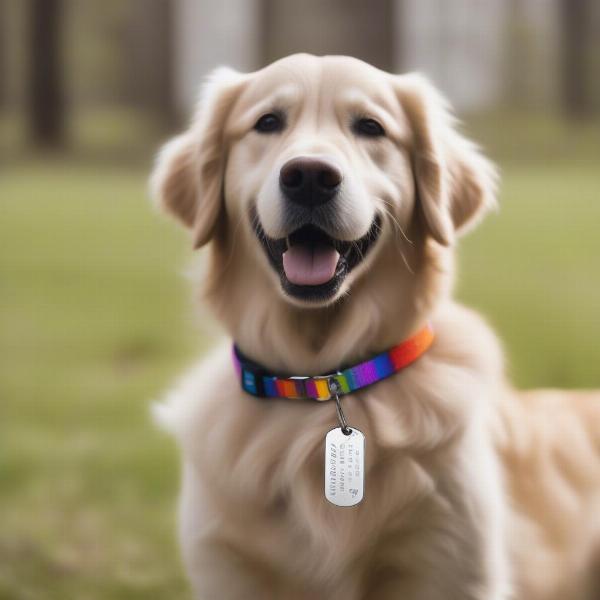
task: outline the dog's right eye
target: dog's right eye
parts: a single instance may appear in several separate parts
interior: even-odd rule
[[[385,136],[385,130],[379,122],[370,118],[360,118],[353,123],[352,127],[355,133],[358,135],[366,137],[372,137],[372,138]]]
[[[284,122],[282,116],[278,114],[274,113],[269,113],[260,117],[254,126],[254,130],[260,133],[273,133],[282,130],[284,126]]]

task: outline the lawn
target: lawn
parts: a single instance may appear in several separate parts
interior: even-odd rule
[[[59,162],[22,164],[0,179],[0,271],[1,275],[0,336],[0,599],[84,599],[186,598],[173,537],[173,516],[178,467],[171,440],[155,430],[148,416],[149,403],[187,361],[193,343],[183,315],[189,310],[184,282],[177,272],[183,261],[183,237],[150,210],[145,193],[144,172],[112,168],[81,167]]]
[[[189,293],[180,272],[188,255],[185,238],[177,228],[156,216],[146,203],[145,169],[121,166],[92,167],[63,160],[18,162],[0,177],[0,526],[0,600],[188,599],[174,539],[174,512],[178,475],[176,452],[170,439],[154,429],[147,412],[150,402],[207,342],[205,335],[190,326]],[[505,162],[500,211],[461,243],[458,291],[460,298],[484,312],[505,341],[510,374],[520,386],[600,386],[600,272],[597,265],[600,252],[600,179],[596,162],[552,159],[520,167],[517,161]]]

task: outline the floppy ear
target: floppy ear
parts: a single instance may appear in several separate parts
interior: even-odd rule
[[[477,223],[487,210],[496,206],[497,173],[494,165],[483,156],[477,146],[458,133],[456,129],[456,120],[451,113],[447,102],[425,78],[417,74],[396,77],[398,96],[410,123],[413,135],[413,166],[419,203],[428,232],[441,245],[451,245],[457,233],[462,233]]]
[[[167,143],[160,151],[151,180],[152,193],[159,206],[174,216],[193,231],[194,247],[199,247],[210,241],[223,206],[223,178],[227,152],[224,131],[227,118],[246,78],[230,68],[219,68],[210,75],[203,89],[194,120],[188,130]]]

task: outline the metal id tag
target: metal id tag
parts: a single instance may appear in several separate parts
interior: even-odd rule
[[[349,428],[350,434],[345,434],[340,426],[327,433],[325,443],[325,495],[328,501],[337,506],[345,507],[354,506],[362,501],[364,493],[364,462],[365,442],[364,433],[354,428]]]

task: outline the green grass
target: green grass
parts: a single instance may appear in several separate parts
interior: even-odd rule
[[[481,227],[464,239],[460,249],[458,297],[485,313],[506,345],[509,374],[519,386],[600,387],[600,271],[598,267],[600,252],[600,177],[597,164],[583,163],[517,166],[504,168],[500,212],[489,217]]]
[[[187,252],[185,236],[151,212],[145,196],[145,169],[87,166],[66,161],[15,163],[0,179],[0,509],[0,600],[178,599],[188,597],[179,562],[174,533],[174,513],[178,474],[177,453],[170,439],[154,429],[148,416],[148,405],[205,342],[190,326],[187,286],[179,274]],[[600,178],[594,162],[555,161],[550,165],[519,166],[508,162],[503,174],[502,210],[461,243],[458,295],[485,313],[505,341],[512,375],[519,385],[600,386],[600,274],[597,261],[600,254]]]
[[[187,294],[176,269],[184,263],[180,233],[153,214],[146,199],[143,171],[129,172],[114,168],[94,169],[57,162],[26,164],[14,168],[0,179],[0,357],[0,599],[186,598],[172,530],[178,468],[172,441],[154,429],[148,414],[149,401],[172,379],[190,354],[191,340],[186,330]]]

